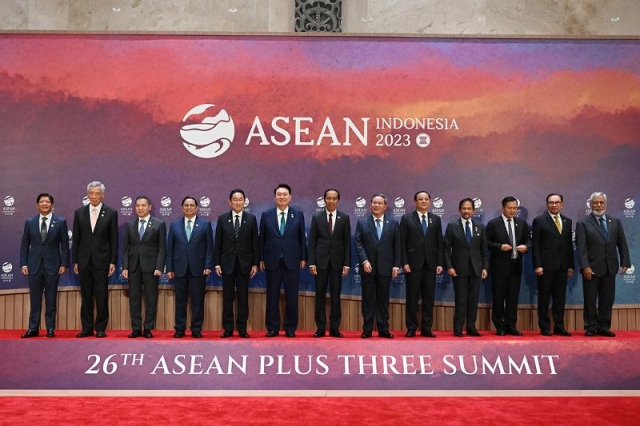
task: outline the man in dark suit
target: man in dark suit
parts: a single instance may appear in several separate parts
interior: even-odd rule
[[[315,310],[315,319],[317,330],[312,337],[325,337],[326,327],[326,299],[327,287],[329,284],[331,299],[330,324],[329,336],[342,338],[343,334],[339,331],[341,320],[341,297],[342,279],[348,275],[351,262],[351,231],[349,215],[337,209],[340,198],[340,192],[336,189],[327,189],[324,193],[325,209],[313,216],[309,236],[309,271],[315,278],[316,291]]]
[[[432,331],[436,275],[442,273],[444,264],[442,228],[440,217],[428,212],[431,198],[429,193],[425,191],[418,191],[414,196],[416,210],[401,217],[400,225],[402,248],[402,263],[406,279],[406,337],[415,337],[418,324],[418,302],[422,296],[421,337],[436,337]]]
[[[42,193],[37,196],[37,206],[39,214],[26,220],[21,241],[20,260],[21,272],[28,277],[30,297],[30,310],[28,330],[20,337],[25,338],[36,337],[39,333],[42,305],[42,296],[44,292],[46,310],[45,315],[47,337],[51,338],[55,336],[57,293],[60,275],[65,273],[69,260],[69,247],[68,230],[65,218],[53,214],[54,197],[46,193]]]
[[[492,284],[493,306],[492,319],[496,330],[496,334],[502,336],[506,334],[517,336],[523,335],[516,327],[517,317],[517,310],[522,271],[522,257],[531,247],[530,230],[525,220],[516,217],[518,203],[516,197],[508,196],[502,200],[502,215],[489,221],[486,227],[486,235],[489,249],[491,253],[489,268]]]
[[[482,335],[476,329],[477,309],[481,280],[487,278],[488,263],[487,242],[484,226],[477,221],[473,221],[472,217],[475,212],[474,203],[471,198],[465,198],[459,202],[459,210],[461,218],[449,223],[446,228],[444,240],[444,260],[447,272],[452,278],[455,297],[454,326],[454,336],[463,337],[462,328],[466,320],[467,335],[479,337]]]
[[[248,338],[247,323],[249,313],[248,300],[248,281],[255,276],[258,270],[260,258],[259,253],[258,224],[255,216],[243,210],[246,198],[243,189],[233,189],[229,195],[229,203],[232,209],[218,217],[215,235],[214,258],[215,272],[222,277],[223,297],[222,324],[224,331],[220,337],[227,338],[233,336],[234,322],[234,315],[233,306],[234,296],[237,291],[237,316],[235,322],[239,337]]]
[[[594,192],[590,198],[592,213],[577,222],[576,231],[576,245],[578,253],[579,264],[583,277],[585,336],[593,336],[597,334],[608,337],[615,337],[615,333],[610,330],[611,324],[612,309],[615,297],[615,277],[616,273],[624,274],[631,265],[628,247],[621,220],[605,214],[606,209],[607,195],[601,192]]]
[[[371,338],[374,322],[377,324],[378,336],[386,338],[394,338],[389,329],[389,288],[392,278],[396,278],[400,272],[402,252],[400,230],[398,221],[384,213],[387,208],[387,197],[382,194],[375,194],[371,199],[371,216],[360,219],[357,223],[355,238],[356,253],[362,269],[361,277],[362,281],[362,303],[363,329],[362,338]]]
[[[155,328],[157,309],[159,279],[164,269],[166,249],[166,227],[163,221],[150,215],[152,205],[148,196],[138,196],[135,201],[136,219],[126,225],[122,259],[122,276],[129,281],[129,301],[132,330],[128,337],[133,338],[140,337],[153,338],[151,331]],[[145,302],[145,312],[144,329],[141,314],[141,301],[143,291]]]
[[[286,337],[294,338],[298,323],[298,294],[300,269],[305,267],[307,259],[307,249],[305,233],[305,225],[303,212],[289,206],[292,196],[291,187],[283,182],[274,189],[274,195],[276,207],[263,212],[260,223],[260,264],[261,270],[266,270],[267,303],[265,323],[267,330],[266,337],[273,337],[278,336],[281,324],[279,308],[280,287],[284,284],[286,304],[284,321],[283,325]]]
[[[109,317],[108,296],[108,279],[116,270],[118,243],[118,219],[117,212],[102,202],[105,192],[105,187],[101,182],[95,181],[88,184],[87,189],[89,204],[76,210],[74,216],[72,243],[72,256],[74,260],[74,272],[80,275],[80,284],[82,301],[81,312],[82,331],[75,336],[80,338],[92,336],[95,328],[97,338],[106,338],[106,329]],[[96,314],[94,319],[94,297]]]
[[[210,221],[204,219],[197,216],[198,204],[195,198],[187,196],[182,201],[183,218],[171,223],[168,233],[166,251],[166,265],[167,277],[175,280],[175,326],[174,338],[181,338],[185,336],[188,300],[191,299],[191,322],[190,328],[193,338],[203,338],[202,331],[204,319],[204,307],[207,277],[211,274],[213,267],[213,233]]]
[[[534,272],[537,276],[538,288],[538,320],[541,336],[551,336],[549,313],[549,302],[552,297],[552,313],[554,324],[553,334],[564,336],[572,336],[564,327],[564,315],[566,296],[567,279],[573,275],[574,267],[574,255],[572,237],[572,222],[570,218],[560,214],[563,204],[563,198],[561,194],[551,193],[546,197],[547,211],[533,220],[532,227],[532,256]]]

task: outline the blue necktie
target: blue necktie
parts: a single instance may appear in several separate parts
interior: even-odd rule
[[[380,219],[376,219],[376,226],[378,239],[380,239],[382,230],[381,227],[381,221]]]
[[[145,220],[140,220],[139,237],[141,241],[145,232]]]
[[[472,235],[469,222],[467,219],[465,227],[465,233],[467,242],[470,243],[472,239]]]
[[[423,234],[426,235],[427,231],[427,229],[426,214],[425,216],[423,213],[421,222]]]
[[[192,222],[193,221],[189,220],[187,222],[186,230],[185,228],[187,239],[187,241],[190,241],[192,230],[191,224]]]
[[[608,231],[607,227],[606,222],[602,216],[599,219],[600,226],[606,238],[608,239]]]
[[[281,212],[281,217],[279,231],[281,235],[284,235],[285,229],[285,212]]]

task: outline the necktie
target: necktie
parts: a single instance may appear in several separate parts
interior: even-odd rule
[[[381,219],[376,219],[376,226],[378,239],[380,239],[382,230],[381,227]]]
[[[472,239],[472,235],[470,227],[470,223],[467,219],[465,226],[465,234],[467,242],[470,243]]]
[[[509,219],[507,220],[508,224],[508,234],[510,242],[512,246],[512,248],[511,259],[515,259],[517,258],[517,254],[515,241],[514,236],[512,221],[513,220]]]
[[[42,241],[44,241],[46,239],[47,235],[47,226],[46,224],[47,218],[43,216],[40,229],[41,237]]]
[[[329,234],[332,235],[333,231],[333,224],[332,213],[329,213],[329,217],[328,226]]]
[[[186,231],[187,241],[190,241],[190,239],[192,231],[192,225],[191,227],[192,220],[189,219],[187,222],[187,225],[185,231]]]
[[[280,222],[279,231],[281,235],[284,235],[285,227],[285,212],[281,212],[281,218]]]
[[[92,232],[94,231],[98,216],[98,209],[96,208],[92,208],[92,212],[91,217],[90,219]]]
[[[239,235],[240,230],[240,226],[239,215],[235,215],[234,228],[234,237],[237,239]]]
[[[606,238],[608,239],[608,231],[605,219],[601,216],[599,219],[600,226]]]
[[[423,234],[425,234],[426,236],[427,228],[426,215],[423,214],[422,217],[421,222]]]
[[[561,224],[559,220],[559,216],[558,215],[554,215],[554,221],[557,228],[560,233],[562,232],[562,228]]]
[[[145,232],[145,224],[146,220],[142,219],[144,220],[140,220],[139,235],[140,240],[142,240],[143,236]]]

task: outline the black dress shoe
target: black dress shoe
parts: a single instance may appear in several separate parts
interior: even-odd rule
[[[292,332],[286,332],[285,335],[287,338],[295,338],[296,336],[295,332],[291,331]]]
[[[482,334],[477,331],[478,330],[474,328],[472,329],[467,329],[467,335],[477,337],[482,337]]]
[[[554,334],[562,336],[572,336],[572,333],[563,328],[555,328],[554,330]]]
[[[46,336],[47,338],[51,338],[55,337],[55,334],[54,329],[48,329],[47,332]]]
[[[93,336],[93,332],[91,331],[82,331],[75,336],[78,338],[82,338],[89,337]]]
[[[414,330],[407,330],[406,334],[405,332],[405,337],[411,338],[416,336],[416,331]]]
[[[151,330],[144,330],[143,333],[143,337],[146,338],[153,338],[153,336],[151,332]]]
[[[370,338],[372,337],[372,333],[370,332],[364,331],[361,335],[360,337],[363,338]]]
[[[133,338],[142,337],[142,332],[138,330],[133,330],[128,336],[128,338]]]
[[[232,337],[233,334],[232,331],[224,331],[220,336],[220,338],[227,338]]]
[[[436,336],[435,334],[430,331],[426,330],[422,330],[420,336],[421,334],[421,337],[435,338]]]
[[[501,328],[497,328],[496,331],[496,335],[501,336],[505,336],[505,329]]]
[[[238,333],[241,338],[248,338],[251,336],[245,331],[243,331]]]
[[[318,329],[313,335],[314,338],[320,338],[325,337],[325,330],[322,330]]]
[[[185,332],[181,330],[176,330],[173,336],[175,338],[181,338],[185,337]]]
[[[609,337],[614,337],[616,336],[614,332],[613,332],[608,329],[598,329],[597,333],[602,336]]]
[[[521,336],[524,334],[518,330],[515,327],[511,326],[510,326],[506,328],[505,333],[509,335],[517,336]]]
[[[345,336],[338,330],[333,330],[328,334],[332,337],[338,338],[342,338]]]
[[[594,329],[587,329],[584,334],[584,335],[588,337],[592,337],[596,335],[596,330]]]
[[[195,338],[203,338],[203,336],[201,332],[199,331],[192,331],[192,337]]]
[[[273,337],[277,337],[279,334],[279,332],[274,330],[271,330],[266,333],[265,337],[269,338]]]
[[[40,333],[36,330],[29,330],[20,336],[22,337],[20,338],[26,338],[37,337],[39,334]]]
[[[97,331],[96,334],[96,338],[103,338],[107,337],[107,335],[105,331]]]
[[[459,337],[463,337],[463,334],[461,330],[454,330],[454,336]]]
[[[378,336],[384,338],[393,338],[394,336],[387,330],[383,330],[378,332]]]
[[[552,334],[550,330],[544,329],[540,331],[540,334],[543,336],[552,336]]]

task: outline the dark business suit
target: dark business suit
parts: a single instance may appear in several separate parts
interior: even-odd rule
[[[482,274],[482,270],[488,270],[489,264],[488,259],[486,234],[484,226],[470,219],[471,242],[467,242],[463,220],[458,219],[448,224],[445,232],[444,243],[444,261],[446,270],[454,268],[457,276],[452,278],[455,297],[454,330],[461,331],[466,318],[468,332],[476,330],[477,308]]]
[[[374,319],[379,333],[389,332],[389,289],[393,268],[401,268],[402,249],[399,222],[387,214],[382,217],[383,225],[380,240],[378,237],[375,223],[372,215],[358,220],[355,235],[355,242],[356,252],[360,266],[362,282],[362,300],[363,332],[370,334],[373,329]],[[366,274],[362,266],[366,260],[371,264],[372,272]]]
[[[315,265],[317,270],[315,278],[316,291],[315,310],[315,321],[318,330],[326,331],[326,300],[327,286],[329,285],[331,300],[330,323],[330,331],[335,332],[339,331],[341,320],[341,301],[342,273],[344,267],[350,267],[351,261],[351,231],[349,215],[339,210],[333,211],[333,229],[330,233],[326,211],[322,210],[313,216],[309,236],[309,266]]]
[[[421,332],[426,334],[431,332],[433,321],[433,314],[435,291],[436,268],[444,266],[442,227],[440,217],[431,213],[427,213],[427,229],[426,234],[422,231],[421,216],[419,212],[416,211],[403,215],[400,222],[400,227],[402,246],[402,265],[410,265],[411,273],[405,273],[406,279],[406,326],[408,331],[415,331],[418,326],[418,302],[422,296],[422,305]]]
[[[279,232],[280,223],[279,210],[275,207],[262,213],[260,224],[260,256],[265,265],[266,273],[267,301],[265,320],[265,326],[269,332],[276,332],[280,330],[281,322],[279,310],[279,300],[281,284],[284,283],[286,302],[285,315],[283,325],[285,332],[289,334],[295,333],[298,325],[298,296],[300,263],[307,260],[307,251],[304,216],[302,211],[289,207],[283,236]]]
[[[166,251],[166,225],[162,220],[150,216],[145,226],[145,230],[141,240],[139,234],[140,218],[135,219],[126,225],[122,258],[122,269],[128,269],[129,291],[129,302],[131,318],[131,326],[133,331],[142,331],[141,302],[142,294],[144,290],[145,310],[144,330],[150,331],[155,328],[157,308],[159,277],[154,275],[154,270],[164,271]]]
[[[576,231],[576,244],[580,269],[590,267],[593,272],[593,277],[589,280],[583,279],[585,329],[594,331],[597,329],[602,331],[610,329],[612,312],[615,296],[615,276],[618,272],[620,266],[625,267],[631,266],[628,246],[622,225],[620,220],[605,214],[608,231],[608,237],[602,230],[594,214],[590,214],[577,222]]]
[[[517,311],[522,271],[522,262],[523,254],[516,251],[516,259],[511,259],[512,251],[501,251],[502,244],[514,245],[509,239],[502,215],[489,221],[486,227],[486,236],[489,249],[491,253],[489,266],[492,284],[493,307],[492,318],[494,325],[498,331],[508,328],[515,328],[517,320]],[[512,223],[515,240],[515,246],[524,245],[529,249],[531,248],[531,241],[529,228],[526,221],[515,216]]]
[[[206,269],[213,270],[213,233],[210,221],[201,218],[197,216],[192,219],[194,221],[190,238],[188,240],[185,228],[185,217],[171,223],[168,232],[166,251],[166,272],[174,272],[175,294],[175,331],[184,332],[186,327],[187,313],[187,304],[190,297],[191,300],[191,311],[192,315],[190,329],[193,334],[201,334],[204,320],[204,307],[207,276],[203,274]]]
[[[215,235],[214,258],[214,266],[220,266],[222,274],[223,298],[222,325],[224,330],[231,333],[234,328],[234,316],[233,307],[234,295],[237,290],[237,309],[236,328],[241,335],[246,333],[247,323],[249,313],[248,300],[248,285],[252,267],[258,267],[260,259],[257,218],[248,212],[242,212],[239,231],[236,239],[234,228],[234,221],[235,213],[231,211],[218,216]]]
[[[46,237],[43,242],[40,231],[41,215],[26,219],[21,241],[20,265],[28,268],[28,278],[30,294],[30,310],[28,331],[37,332],[40,327],[42,304],[42,295],[44,291],[46,309],[45,314],[45,323],[47,330],[55,330],[55,324],[57,308],[57,292],[59,280],[59,271],[61,266],[68,267],[69,259],[69,246],[68,231],[66,220],[60,216],[54,215],[47,221],[49,225]]]
[[[79,269],[82,304],[81,311],[82,333],[92,333],[94,328],[98,332],[105,332],[109,318],[108,297],[108,280],[109,268],[111,264],[115,265],[117,261],[118,241],[118,219],[117,212],[106,205],[102,204],[94,230],[91,229],[90,209],[94,207],[90,204],[76,210],[74,216],[72,243],[72,251],[73,263],[77,264]],[[94,307],[93,300],[95,296],[96,313],[95,322],[93,318]]]
[[[559,215],[562,232],[559,232],[550,213],[547,211],[534,219],[532,225],[532,252],[533,268],[543,268],[543,274],[537,276],[538,288],[538,318],[539,328],[544,331],[550,331],[549,306],[550,297],[552,300],[552,314],[555,330],[565,330],[564,315],[566,296],[566,288],[569,269],[574,269],[574,255],[572,237],[572,220],[563,215]]]

